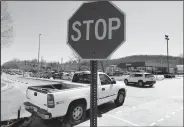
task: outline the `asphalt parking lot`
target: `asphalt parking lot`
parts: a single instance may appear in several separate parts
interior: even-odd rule
[[[113,102],[112,102],[99,106],[99,112],[102,114],[98,118],[98,126],[183,126],[183,77],[179,77],[171,79],[166,79],[159,81],[152,87],[140,87],[132,85],[127,86],[127,96],[124,105],[120,107],[116,107]],[[29,79],[21,78],[14,76],[8,78],[15,80],[14,87],[9,90],[3,91],[1,94],[2,97],[1,102],[1,111],[3,111],[1,118],[5,116],[8,118],[12,111],[16,118],[16,108],[18,108],[20,104],[23,100],[25,96],[25,89],[30,85],[34,85],[50,83],[49,81],[45,81]],[[52,120],[46,124],[38,118],[33,121],[31,126],[48,127],[62,127],[58,121]],[[89,111],[86,120],[82,123],[75,126],[90,126],[89,115]],[[26,112],[22,110],[20,114],[30,116]],[[11,108],[7,114],[7,108],[10,104]],[[9,98],[15,100],[10,102]],[[13,91],[13,95],[11,94]]]

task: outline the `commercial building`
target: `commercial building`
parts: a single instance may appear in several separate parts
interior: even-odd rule
[[[177,69],[177,73],[179,74],[183,74],[184,72],[184,66],[182,65],[176,65]]]
[[[138,62],[133,62],[121,63],[117,66],[123,70],[131,71],[136,70],[142,70],[147,72],[152,73],[162,74],[167,73],[168,69],[167,68],[167,63],[160,63],[152,61],[142,61]],[[172,63],[170,63],[169,66],[169,72],[171,73],[175,73],[176,69],[176,65]]]

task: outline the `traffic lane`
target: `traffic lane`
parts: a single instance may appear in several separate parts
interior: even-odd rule
[[[21,92],[15,88],[13,86],[12,88],[5,91],[1,91],[1,121],[13,118],[17,118],[17,114],[18,110],[23,103],[23,102],[25,99],[25,95]],[[21,115],[25,113],[22,109],[21,114]]]
[[[130,124],[133,126],[146,126],[151,125],[155,121],[160,119],[166,115],[180,109],[180,107],[183,107],[183,85],[182,79],[174,79],[170,80],[165,80],[157,82],[154,87],[151,88],[147,87],[127,86],[127,96],[124,105],[120,107],[116,108],[116,106],[112,103],[105,104],[99,107],[103,107],[101,109],[99,108],[102,114],[103,114],[102,117],[106,116],[107,117],[112,117],[114,125],[122,125]],[[112,123],[110,124],[108,119],[106,120],[100,120],[100,118],[98,122],[101,122],[106,125],[112,125]],[[88,125],[89,121],[81,124],[78,126],[83,126]],[[124,121],[126,123],[121,123],[120,121]],[[181,127],[184,124],[180,124]],[[180,118],[181,119],[184,117]],[[174,124],[174,119],[173,122]]]
[[[31,115],[27,111],[26,112],[23,106],[23,103],[26,98],[26,90],[28,86],[38,85],[42,85],[49,84],[53,83],[53,82],[37,80],[35,80],[20,78],[19,76],[9,75],[7,76],[9,79],[13,79],[13,81],[11,80],[11,82],[7,80],[8,83],[11,83],[12,86],[14,86],[9,89],[5,91],[1,91],[1,120],[5,120],[13,118],[17,118],[17,113],[20,106],[22,107],[21,109],[20,116],[23,117],[27,117]],[[27,84],[23,83],[25,82],[29,84]]]
[[[57,83],[60,81],[53,81],[55,80],[48,81],[50,80],[47,81],[43,79],[43,80],[31,78],[22,77],[18,77],[12,76],[11,78],[14,80],[24,82],[22,83],[27,83],[33,85],[44,85],[53,83],[53,82]],[[62,80],[61,81],[62,83]]]
[[[122,119],[120,115],[120,117],[118,116],[116,116],[116,115],[121,114],[121,109],[120,109],[116,112],[115,112],[115,116],[114,114],[108,114],[108,116],[105,115],[106,114],[110,112],[108,110],[116,111],[117,109],[117,107],[116,109],[114,104],[114,107],[108,105],[110,104],[106,104],[105,103],[106,107],[101,106],[104,107],[101,109],[106,109],[107,111],[102,115],[105,119],[104,114],[106,117],[106,119],[108,119],[107,117],[113,117],[113,119],[117,119],[117,121],[115,120],[113,120],[117,122],[114,122],[119,124],[117,125],[121,125],[122,120],[123,121],[127,121],[123,124],[128,124],[132,123],[138,125],[137,123],[133,122],[130,120]],[[124,106],[121,107],[125,109],[126,109],[131,107],[132,105],[130,104],[133,104],[129,102],[131,101],[128,102],[127,100],[131,100],[127,98],[129,97],[127,96]],[[138,100],[138,98],[139,98],[139,101],[136,102],[137,105],[137,102],[141,102],[144,101],[145,103],[144,97],[143,99],[141,94],[141,96],[142,97],[138,97],[134,98],[134,100]],[[131,93],[130,91],[134,90],[134,92],[136,91],[140,93],[141,92],[137,91],[136,87],[133,87],[129,90],[127,90]],[[150,96],[149,95],[147,99],[146,97],[146,100],[150,100]],[[104,118],[103,120],[101,119],[98,120],[101,121],[105,120]],[[106,108],[108,107],[112,107],[110,109]],[[132,102],[135,102],[133,100],[132,98]],[[142,103],[142,105],[143,107],[144,103]],[[103,111],[105,110],[101,111],[101,112],[105,112]],[[155,95],[153,94],[152,94],[150,95]],[[159,88],[158,86],[157,88]],[[113,103],[111,104],[113,105]],[[126,105],[127,103],[127,107]],[[146,117],[145,115],[144,117]],[[107,121],[106,123],[108,123]],[[139,112],[138,113],[139,115]]]
[[[171,114],[166,115],[163,117],[150,124],[150,126],[182,126],[183,124],[183,107],[181,107],[181,108],[177,110],[170,113]]]
[[[164,97],[179,96],[183,96],[183,78],[174,78],[172,79],[165,79],[161,81],[157,81],[154,85],[153,87],[145,86],[146,87],[141,87],[134,85],[128,85],[127,88],[127,96],[131,97],[135,97],[139,98],[144,97],[142,98],[147,97],[155,97],[153,98]]]
[[[108,114],[117,118],[121,118],[131,122],[132,123],[136,124],[140,126],[147,126],[151,124],[153,122],[169,114],[178,110],[182,107],[182,100],[181,100],[177,102],[175,100],[169,99],[161,99],[159,100],[150,102],[150,103],[143,104],[136,107],[131,107],[133,108],[127,107],[123,107],[123,106],[116,109],[117,110],[112,110],[107,113]],[[183,124],[179,125],[182,126],[182,125]]]

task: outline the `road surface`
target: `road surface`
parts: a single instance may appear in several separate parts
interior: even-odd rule
[[[179,77],[171,79],[166,79],[159,81],[152,87],[143,87],[143,88],[136,86],[131,85],[127,86],[127,96],[125,102],[123,106],[117,108],[114,103],[105,104],[99,107],[99,110],[102,116],[98,117],[98,126],[183,126],[183,77]],[[32,85],[38,85],[48,84],[51,82],[45,81],[35,80],[20,78],[13,76],[11,78],[25,83],[15,83],[13,88],[11,90],[3,91],[1,94],[3,95],[1,101],[2,101],[1,106],[1,111],[3,111],[3,115],[8,116],[8,112],[7,108],[8,103],[12,109],[16,109],[24,99],[27,86]],[[43,120],[37,118],[32,124],[31,126],[47,127],[51,127],[53,126],[58,127],[62,127],[58,121],[52,120],[44,124]],[[89,111],[86,120],[82,123],[76,126],[89,126],[90,121],[89,120]]]

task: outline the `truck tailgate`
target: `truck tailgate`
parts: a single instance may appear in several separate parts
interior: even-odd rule
[[[43,109],[47,110],[47,94],[48,92],[47,91],[40,88],[32,87],[28,87],[27,91],[26,95],[27,93],[27,97],[29,101],[29,102]]]

